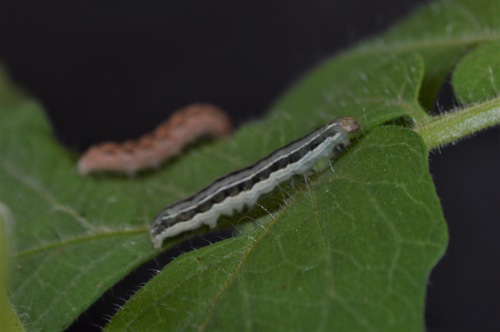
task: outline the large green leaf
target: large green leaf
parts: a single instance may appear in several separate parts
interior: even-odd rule
[[[142,331],[161,326],[194,328],[241,327],[249,330],[264,327],[338,329],[423,330],[423,299],[427,275],[444,249],[446,242],[445,226],[426,166],[426,148],[449,142],[437,134],[445,131],[420,106],[429,106],[439,84],[466,51],[481,43],[497,40],[500,33],[500,5],[494,0],[468,1],[441,1],[423,8],[390,31],[322,64],[296,85],[278,101],[266,120],[244,126],[231,140],[197,147],[158,172],[143,174],[133,179],[114,176],[77,177],[74,158],[55,140],[39,104],[12,91],[7,79],[0,77],[0,199],[14,214],[12,266],[9,297],[29,330],[55,331],[64,329],[111,286],[140,264],[157,255],[148,238],[148,226],[153,216],[165,205],[194,192],[227,172],[248,165],[270,152],[335,117],[349,115],[359,119],[363,129],[358,141],[335,166],[333,175],[325,164],[304,185],[283,187],[262,203],[276,202],[283,207],[271,217],[259,206],[251,212],[251,218],[239,215],[224,220],[226,224],[240,222],[242,234],[238,237],[183,255],[137,293],[109,325],[110,330],[137,325]],[[484,125],[500,123],[499,102],[494,98],[478,105],[494,113]],[[372,128],[388,122],[403,123],[400,118],[410,119],[425,141],[406,129],[392,127]],[[194,234],[190,233],[165,241],[165,250]]]
[[[158,254],[152,248],[147,235],[147,228],[151,219],[166,203],[183,197],[230,170],[244,166],[331,118],[342,114],[320,109],[299,113],[295,110],[276,112],[268,121],[244,127],[231,142],[223,142],[197,151],[155,174],[147,174],[134,179],[111,177],[79,178],[75,172],[74,159],[53,138],[49,127],[37,103],[28,101],[3,107],[0,111],[1,148],[2,153],[0,180],[2,186],[1,199],[15,212],[18,223],[15,232],[17,246],[14,257],[20,269],[15,270],[11,292],[13,300],[20,309],[28,311],[32,326],[48,330],[60,329],[68,325],[107,289],[138,265]],[[405,56],[400,58],[380,59],[379,63],[371,62],[364,66],[362,75],[352,74],[350,78],[353,85],[361,80],[373,84],[383,76],[389,81],[391,76],[396,76],[408,82],[406,86],[386,85],[387,94],[396,94],[395,101],[402,100],[418,109],[415,100],[421,71],[419,57]],[[367,129],[370,123],[358,98],[350,98],[344,112],[358,118]],[[391,117],[407,115],[408,111],[395,102]],[[374,110],[383,110],[384,99],[377,97],[371,106]],[[179,242],[183,238],[176,238],[166,242],[165,248]],[[374,123],[380,123],[383,116],[374,111]],[[348,89],[345,94],[351,94],[353,89]],[[239,215],[234,220],[242,219]]]
[[[338,163],[334,172],[328,169],[303,192],[298,193],[289,204],[269,221],[252,232],[182,256],[170,264],[137,294],[115,317],[108,327],[109,331],[137,331],[147,326],[149,330],[222,330],[231,331],[252,330],[299,331],[314,330],[360,330],[409,331],[422,329],[422,311],[429,266],[420,262],[435,263],[442,252],[445,239],[445,227],[427,166],[427,150],[420,137],[410,131],[396,127],[382,127],[374,130]]]

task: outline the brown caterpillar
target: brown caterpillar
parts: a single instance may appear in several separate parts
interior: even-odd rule
[[[226,137],[230,135],[233,129],[230,118],[220,109],[212,105],[196,103],[177,111],[167,120],[158,126],[154,131],[134,140],[130,140],[120,143],[108,142],[90,147],[81,157],[78,162],[78,174],[83,175],[98,171],[107,171],[120,172],[132,175],[143,169],[158,167],[162,162],[180,153],[185,146],[201,136]]]

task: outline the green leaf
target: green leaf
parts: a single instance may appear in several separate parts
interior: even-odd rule
[[[498,97],[500,86],[500,60],[498,56],[500,53],[500,42],[495,42],[482,45],[473,50],[469,53],[461,60],[453,74],[453,87],[458,99],[464,104],[471,104]]]
[[[422,60],[420,56],[413,54],[398,56],[389,55],[384,57],[374,58],[369,54],[349,52],[326,63],[306,77],[287,93],[275,106],[275,112],[285,112],[299,123],[305,123],[312,122],[311,118],[321,120],[314,125],[319,126],[334,115],[339,116],[350,115],[357,119],[365,130],[379,124],[404,116],[424,122],[429,117],[417,102],[418,94],[424,71]]]
[[[443,81],[466,51],[481,43],[498,40],[500,28],[500,6],[496,0],[444,0],[442,1],[434,1],[418,10],[399,24],[395,25],[386,33],[379,37],[367,42],[359,48],[360,52],[370,54],[374,56],[383,56],[389,54],[418,54],[423,57],[425,65],[425,75],[422,84],[425,88],[420,91],[420,101],[425,108],[431,109],[439,89]]]
[[[427,167],[427,150],[420,137],[410,131],[396,127],[382,127],[374,130],[335,166],[335,171],[327,170],[303,192],[296,195],[293,201],[267,222],[249,233],[182,256],[170,264],[132,298],[107,327],[108,331],[136,331],[147,326],[149,330],[223,330],[228,331],[251,330],[346,330],[371,330],[400,331],[423,330],[422,312],[428,272],[443,252],[445,240],[445,224]]]
[[[422,330],[424,288],[431,268],[443,251],[446,243],[445,226],[427,168],[427,149],[459,139],[477,130],[500,123],[500,103],[491,96],[458,94],[471,105],[439,117],[431,117],[425,110],[430,108],[439,85],[467,51],[482,43],[495,42],[500,34],[500,5],[494,0],[437,2],[421,9],[386,33],[325,62],[300,81],[278,101],[265,121],[246,125],[230,140],[198,146],[156,173],[145,173],[133,178],[100,175],[80,179],[75,170],[76,158],[57,142],[39,104],[17,92],[0,72],[0,201],[11,210],[16,222],[13,227],[12,273],[8,290],[9,299],[29,330],[62,331],[108,289],[139,265],[157,255],[148,239],[148,228],[152,218],[161,208],[198,190],[228,172],[248,165],[278,148],[336,117],[349,114],[360,121],[362,129],[357,142],[337,163],[333,175],[326,164],[305,185],[284,185],[260,203],[273,214],[272,218],[259,206],[247,214],[222,219],[225,225],[239,223],[242,235],[181,256],[133,297],[110,323],[109,330],[125,328],[141,322],[140,329],[152,329],[162,322],[173,328],[205,328],[243,327],[248,330],[271,326],[295,329],[312,326],[322,330],[339,329]],[[165,249],[207,229],[200,230],[165,241]],[[411,123],[421,138],[407,129],[391,127],[375,128],[389,122],[402,125]],[[453,83],[466,84],[471,75],[457,76]],[[470,67],[466,57],[456,70]],[[497,62],[488,53],[486,59],[494,66]],[[478,83],[479,90],[492,82]],[[271,202],[283,208],[271,209]]]
[[[154,211],[143,212],[142,206],[135,203],[140,201],[137,196],[147,197],[146,188],[139,190],[133,182],[124,180],[114,181],[81,179],[76,175],[73,158],[55,141],[45,118],[38,105],[30,100],[14,105],[2,105],[0,112],[0,149],[2,153],[0,161],[0,198],[11,209],[16,221],[14,229],[15,247],[13,254],[15,268],[12,274],[10,289],[10,296],[18,311],[30,319],[27,323],[30,329],[52,331],[64,329],[68,325],[105,291],[140,263],[154,256],[147,234],[145,215]]]

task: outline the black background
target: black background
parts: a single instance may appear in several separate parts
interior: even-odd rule
[[[56,136],[70,148],[80,152],[92,143],[135,137],[153,128],[176,109],[196,101],[212,102],[229,112],[237,124],[263,116],[267,108],[281,93],[310,68],[332,54],[383,30],[409,13],[423,1],[412,0],[358,0],[342,1],[312,0],[305,2],[280,0],[258,1],[108,1],[2,1],[0,5],[0,57],[17,83],[42,101],[53,123]],[[431,153],[430,166],[449,227],[450,243],[445,256],[434,270],[429,281],[426,309],[426,324],[429,331],[500,331],[500,222],[500,130],[487,131],[459,143]],[[194,240],[146,265],[108,292],[71,327],[71,331],[88,331],[102,325],[120,303],[164,263],[187,248],[201,245]],[[439,102],[443,110],[453,103],[450,85],[445,84]]]

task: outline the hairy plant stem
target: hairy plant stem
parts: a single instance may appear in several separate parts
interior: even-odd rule
[[[432,149],[448,144],[452,143],[475,133],[481,130],[500,124],[500,96],[486,101],[471,105],[439,116],[433,117],[430,121],[416,127],[414,130],[421,135],[429,148]]]

